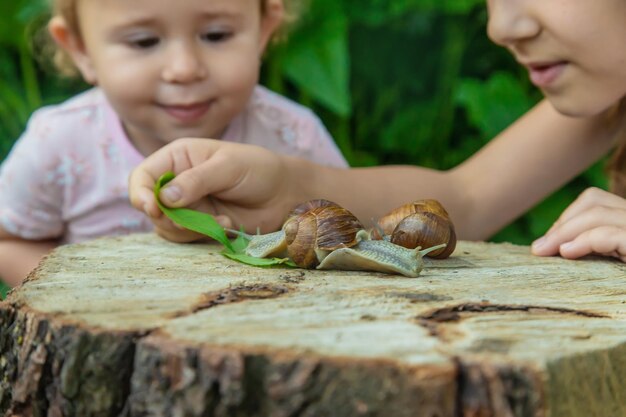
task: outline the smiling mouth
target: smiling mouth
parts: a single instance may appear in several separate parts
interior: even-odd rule
[[[567,64],[566,62],[553,62],[551,63],[541,63],[533,64],[535,63],[526,64],[531,82],[538,87],[543,88],[547,87],[554,83],[564,70]]]
[[[167,114],[181,122],[187,123],[197,121],[205,115],[213,103],[213,99],[208,101],[186,105],[159,105]]]

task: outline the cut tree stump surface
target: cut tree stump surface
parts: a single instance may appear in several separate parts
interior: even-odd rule
[[[428,262],[420,277],[410,278],[373,273],[248,267],[222,257],[216,244],[172,244],[150,234],[97,240],[58,248],[0,306],[0,410],[7,415],[40,416],[262,416],[295,417],[340,416],[509,417],[626,417],[626,266],[616,261],[596,258],[578,261],[530,256],[527,246],[460,242],[452,259]]]

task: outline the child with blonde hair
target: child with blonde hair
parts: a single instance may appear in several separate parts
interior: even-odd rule
[[[311,111],[258,85],[261,58],[268,42],[284,20],[284,0],[183,0],[172,7],[170,0],[57,0],[47,29],[62,52],[56,62],[68,64],[66,57],[93,88],[59,105],[46,107],[34,113],[25,132],[1,167],[0,178],[0,276],[14,286],[34,267],[42,256],[59,244],[86,240],[100,236],[152,230],[152,223],[129,205],[127,190],[128,175],[145,157],[177,138],[189,136],[258,145],[279,153],[304,158],[326,166],[347,167],[346,162],[321,122]]]
[[[626,120],[624,104],[626,93],[626,0],[566,0],[555,2],[540,0],[488,0],[489,19],[488,32],[493,41],[508,48],[519,62],[528,69],[531,81],[542,90],[547,98],[464,163],[446,172],[415,167],[397,166],[357,169],[334,169],[244,146],[189,139],[174,142],[153,155],[137,168],[131,177],[130,193],[133,205],[151,216],[159,234],[177,242],[198,238],[193,233],[176,228],[160,212],[151,191],[156,179],[165,171],[172,170],[178,175],[159,195],[167,206],[180,207],[199,201],[211,202],[214,214],[220,214],[225,225],[243,226],[251,232],[260,224],[267,231],[278,228],[288,210],[299,202],[312,198],[327,198],[345,206],[364,221],[379,217],[387,211],[413,199],[438,198],[450,213],[461,239],[484,239],[500,229],[617,146],[611,166],[612,193],[595,188],[586,191],[566,209],[547,234],[533,244],[532,250],[537,255],[546,256],[559,254],[567,258],[575,258],[592,253],[615,257],[626,262]],[[188,156],[183,164],[173,163],[180,154]]]

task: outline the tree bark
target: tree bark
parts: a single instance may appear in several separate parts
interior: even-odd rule
[[[420,277],[410,278],[372,273],[249,267],[221,257],[218,245],[169,243],[151,234],[93,240],[87,243],[60,247],[47,257],[20,287],[12,291],[0,307],[0,412],[10,416],[248,416],[305,417],[331,416],[548,417],[626,416],[626,267],[617,261],[595,258],[577,261],[532,257],[526,247],[503,244],[460,242],[452,259],[428,262]]]

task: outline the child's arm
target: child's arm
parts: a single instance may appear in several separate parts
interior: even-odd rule
[[[533,253],[542,256],[549,256],[559,254],[563,257],[573,259],[592,253],[616,257],[626,263],[626,199],[597,188],[589,188],[578,197],[563,213],[543,238],[536,241],[533,245]]]
[[[0,227],[0,277],[4,282],[13,287],[19,285],[32,269],[36,267],[43,256],[47,254],[59,244],[54,241],[29,241],[18,238],[10,234]]]
[[[612,147],[617,131],[606,126],[604,115],[587,119],[569,118],[558,113],[547,101],[543,101],[464,163],[449,171],[437,171],[416,167],[382,167],[350,170],[347,174],[336,178],[329,174],[317,183],[331,188],[330,200],[334,197],[364,220],[380,216],[383,212],[410,200],[421,198],[434,198],[440,200],[448,210],[456,226],[459,237],[466,239],[485,239],[528,210],[551,192],[559,188],[602,156]]]
[[[437,198],[445,205],[456,225],[459,237],[466,239],[484,239],[523,213],[552,191],[564,184],[599,158],[611,148],[614,132],[606,129],[602,116],[595,119],[574,119],[560,115],[546,102],[542,102],[465,163],[450,171],[439,171],[410,166],[390,166],[344,170],[319,166],[303,160],[279,156],[260,148],[202,140],[177,141],[151,156],[133,173],[130,189],[133,206],[148,212],[155,220],[161,217],[151,195],[151,188],[159,175],[173,167],[180,176],[171,183],[177,186],[182,197],[175,203],[162,195],[167,205],[186,206],[203,196],[211,195],[218,213],[229,216],[235,226],[242,224],[251,232],[259,225],[263,231],[278,228],[289,209],[299,202],[312,198],[327,198],[345,206],[366,222],[405,202],[422,198]],[[181,232],[164,222],[159,225],[175,235]]]

